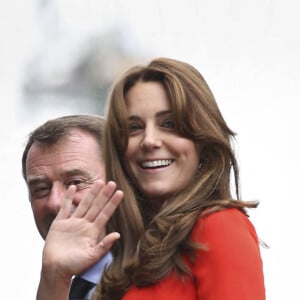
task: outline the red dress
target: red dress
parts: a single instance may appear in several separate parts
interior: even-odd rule
[[[265,292],[262,262],[260,254],[258,239],[254,228],[248,217],[236,209],[232,208],[219,211],[199,219],[195,225],[191,235],[191,239],[206,244],[208,251],[198,250],[195,263],[190,266],[196,280],[194,281],[187,277],[183,280],[177,278],[175,274],[171,274],[165,279],[161,281],[156,285],[142,288],[132,286],[121,300],[177,300],[181,299],[192,300],[265,300]]]

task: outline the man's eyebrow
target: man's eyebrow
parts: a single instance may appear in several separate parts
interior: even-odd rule
[[[78,168],[73,169],[67,170],[62,172],[61,177],[61,178],[68,177],[77,176],[79,175],[88,178],[88,179],[91,178],[90,174],[86,171],[82,169]],[[38,176],[28,176],[27,184],[32,186],[33,185],[43,182],[51,181],[50,180],[48,177],[41,175]]]
[[[72,169],[64,171],[62,174],[64,176],[77,176],[79,175],[89,178],[91,177],[89,173],[89,172],[86,171],[82,169],[76,168],[77,169]]]
[[[27,184],[32,186],[33,185],[37,184],[41,182],[44,182],[49,181],[47,177],[43,176],[28,176],[27,183]]]

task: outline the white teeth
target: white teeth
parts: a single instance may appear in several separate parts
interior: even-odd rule
[[[172,162],[172,160],[156,160],[152,161],[146,161],[141,163],[142,167],[147,168],[159,167],[164,166],[170,165]]]

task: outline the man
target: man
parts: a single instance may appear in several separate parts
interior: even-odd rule
[[[22,168],[23,176],[28,187],[30,201],[36,225],[41,236],[45,240],[49,229],[53,221],[56,217],[64,200],[68,187],[72,185],[76,185],[76,189],[73,200],[73,206],[76,207],[83,198],[86,197],[89,191],[96,181],[100,179],[105,179],[105,169],[102,154],[102,133],[104,122],[102,118],[90,115],[72,115],[50,120],[40,126],[31,133],[24,150],[22,158]],[[90,299],[94,285],[98,282],[105,266],[111,262],[111,255],[109,251],[99,262],[84,273],[74,279],[70,293],[70,299]],[[81,279],[85,280],[84,285],[90,287],[85,292]]]

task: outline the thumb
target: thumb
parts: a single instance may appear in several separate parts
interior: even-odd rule
[[[116,241],[120,238],[120,234],[118,232],[114,232],[107,235],[100,241],[96,247],[96,251],[100,253],[99,254],[103,255],[110,250],[110,249],[114,243]]]

